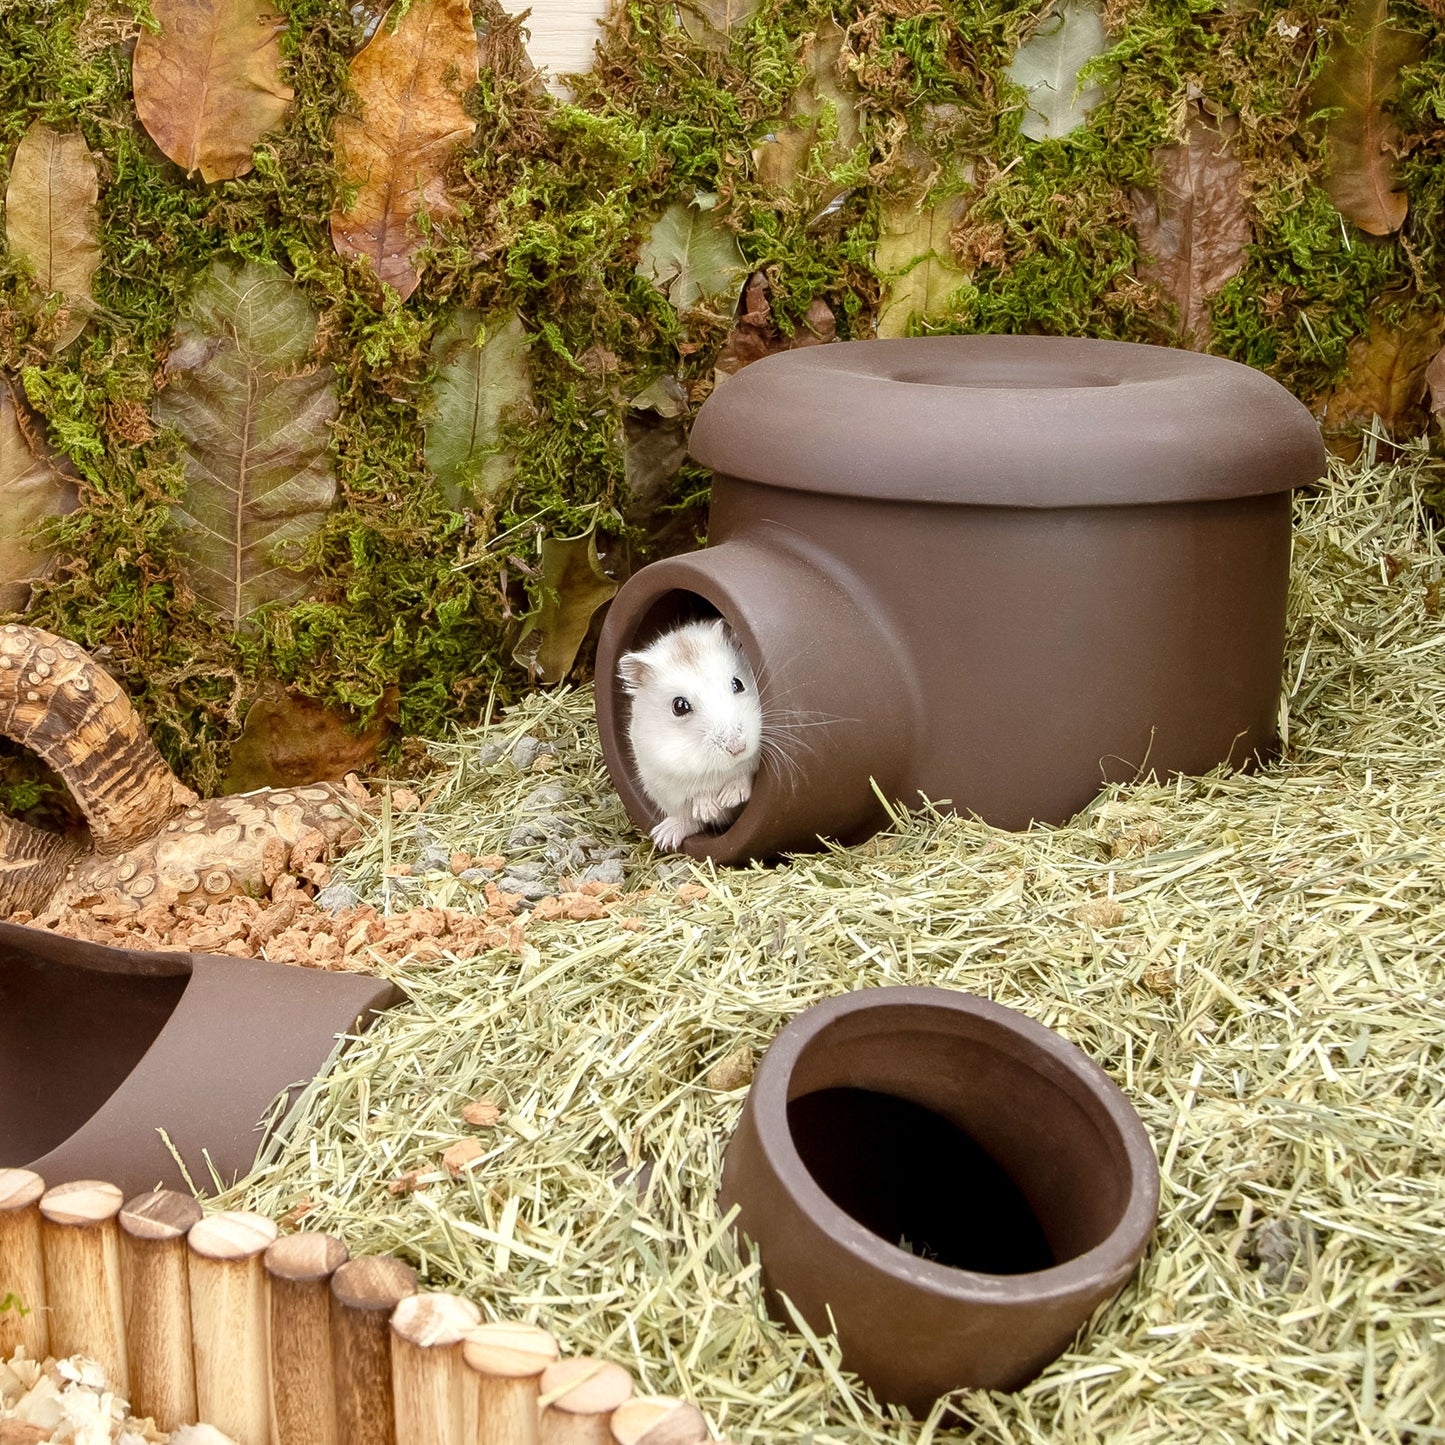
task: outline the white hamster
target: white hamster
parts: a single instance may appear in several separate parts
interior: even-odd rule
[[[737,640],[722,620],[685,622],[663,634],[641,650],[622,655],[618,663],[619,676],[632,701],[628,736],[641,789],[665,816],[650,832],[658,847],[675,851],[688,835],[730,822],[734,811],[749,799],[762,745],[762,711],[753,672]]]

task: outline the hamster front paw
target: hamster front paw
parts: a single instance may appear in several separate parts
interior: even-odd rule
[[[729,820],[730,806],[723,801],[721,794],[705,794],[696,796],[691,800],[689,806],[694,816],[702,823],[708,825],[721,825]]]
[[[751,777],[743,776],[721,787],[715,796],[715,800],[722,809],[729,810],[736,808],[747,802],[751,794]]]
[[[664,818],[651,829],[650,835],[657,847],[665,851],[677,851],[689,833],[689,821],[686,815],[671,815]]]

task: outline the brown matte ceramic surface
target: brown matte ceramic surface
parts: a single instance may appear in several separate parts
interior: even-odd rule
[[[813,1329],[827,1333],[832,1310],[845,1368],[855,1371],[882,1398],[924,1414],[938,1396],[960,1386],[1016,1390],[1062,1352],[1093,1311],[1124,1286],[1142,1255],[1156,1220],[1160,1180],[1144,1127],[1121,1092],[1090,1059],[1054,1032],[1009,1009],[967,994],[939,988],[896,987],[863,990],[824,1001],[789,1022],[763,1057],[724,1161],[720,1206],[739,1206],[737,1230],[756,1245],[771,1311],[787,1323],[778,1295],[785,1294]]]
[[[157,1131],[164,1128],[198,1187],[211,1187],[213,1170],[227,1183],[249,1170],[262,1140],[259,1124],[280,1093],[308,1082],[326,1064],[339,1034],[351,1032],[402,997],[387,981],[225,956],[121,950],[0,922],[0,1166],[24,1166],[55,1182],[88,1177],[111,1180],[129,1195],[160,1185],[185,1189],[185,1179]]]
[[[599,645],[597,707],[604,758],[632,818],[645,829],[658,818],[635,781],[626,743],[627,701],[615,674],[618,657],[681,618],[720,613],[738,634],[759,679],[766,723],[776,727],[797,764],[786,776],[765,764],[749,801],[728,831],[689,839],[687,852],[733,862],[811,846],[819,835],[857,841],[885,821],[870,778],[885,796],[916,805],[920,794],[1009,828],[1070,817],[1106,782],[1249,763],[1275,745],[1290,540],[1290,489],[1317,480],[1325,464],[1318,429],[1305,407],[1263,374],[1213,356],[1113,342],[1035,337],[949,337],[833,344],[762,359],[726,382],[705,404],[692,434],[692,453],[715,470],[709,548],[642,568],[614,599]]]

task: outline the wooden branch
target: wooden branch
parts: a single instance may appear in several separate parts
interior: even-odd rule
[[[415,1292],[416,1272],[397,1260],[384,1257],[364,1257],[348,1261],[337,1269],[332,1279],[332,1340],[338,1434],[345,1445],[396,1445],[389,1319],[399,1301]]]
[[[160,1190],[132,1199],[119,1213],[121,1278],[125,1308],[125,1335],[130,1374],[130,1404],[136,1416],[153,1418],[160,1429],[170,1431],[197,1419],[189,1290],[187,1234],[202,1218],[202,1208],[192,1197],[173,1190]]]
[[[49,1350],[60,1358],[78,1352],[98,1362],[117,1393],[129,1397],[129,1381],[117,1218],[124,1201],[120,1190],[114,1185],[96,1181],[78,1181],[49,1188],[39,1202],[46,1299],[50,1311]]]
[[[0,1168],[0,1364],[12,1357],[17,1348],[23,1347],[30,1358],[43,1361],[47,1354],[49,1338],[39,1204],[45,1189],[43,1180],[31,1171],[15,1168]]]
[[[272,1445],[342,1445],[337,1431],[331,1333],[331,1280],[336,1270],[348,1260],[348,1250],[341,1240],[326,1233],[304,1232],[278,1239],[265,1251],[264,1266],[270,1282],[270,1356]]]
[[[470,1388],[467,1401],[467,1439],[475,1445],[540,1445],[539,1409],[540,1381],[544,1371],[559,1359],[559,1345],[548,1332],[534,1325],[488,1322],[469,1332],[462,1349]]]
[[[189,1232],[189,1276],[197,1403],[200,1418],[231,1436],[237,1445],[270,1445],[270,1408],[267,1281],[262,1258],[277,1236],[277,1225],[259,1214],[221,1211],[204,1219]]]

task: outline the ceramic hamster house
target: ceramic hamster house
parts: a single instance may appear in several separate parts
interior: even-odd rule
[[[645,831],[659,817],[639,788],[627,746],[627,699],[617,678],[617,658],[683,618],[721,614],[739,637],[758,677],[765,722],[791,755],[789,767],[762,766],[750,799],[727,830],[688,838],[685,851],[729,863],[815,846],[818,836],[858,842],[886,821],[881,797],[917,805],[920,795],[1010,829],[1068,818],[1109,781],[1203,771],[1266,757],[1275,745],[1290,545],[1290,491],[1324,474],[1324,448],[1310,412],[1263,373],[1214,356],[1125,343],[1069,338],[970,336],[840,343],[766,357],[727,381],[705,402],[692,433],[691,454],[714,470],[709,547],[643,567],[613,601],[597,653],[597,709],[604,759],[632,818]]]

